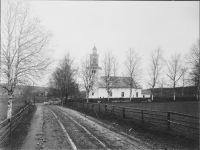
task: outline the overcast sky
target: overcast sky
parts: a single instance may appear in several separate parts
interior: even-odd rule
[[[125,52],[130,48],[132,48],[139,53],[142,59],[143,76],[147,75],[148,59],[150,51],[160,47],[165,51],[165,58],[167,59],[176,52],[185,55],[189,50],[192,45],[199,37],[199,2],[176,2],[172,1],[166,2],[159,2],[153,1],[149,2],[129,1],[121,2],[123,1],[94,1],[96,2],[88,1],[32,1],[31,5],[33,9],[33,13],[40,19],[43,26],[53,34],[52,44],[55,51],[53,56],[55,60],[60,60],[68,51],[74,57],[77,63],[78,63],[83,56],[92,52],[92,49],[95,43],[100,60],[99,62],[100,66],[104,54],[106,50],[112,50],[118,59],[120,66],[119,76],[123,70],[123,64],[125,57]],[[145,82],[141,85],[145,88]]]

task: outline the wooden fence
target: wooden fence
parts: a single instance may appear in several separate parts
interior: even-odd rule
[[[15,115],[10,118],[12,119],[7,119],[5,120],[0,123],[0,144],[8,137],[20,122],[20,121],[25,114],[27,114],[29,108],[28,104],[26,107],[22,109]]]
[[[174,112],[164,112],[153,110],[138,109],[126,107],[123,107],[112,105],[103,104],[93,103],[73,102],[69,102],[67,106],[74,107],[75,107],[83,109],[88,110],[97,114],[99,113],[103,113],[109,115],[111,115],[118,118],[131,121],[136,121],[141,123],[152,124],[161,127],[167,128],[171,130],[182,132],[192,135],[198,136],[199,134],[199,118],[197,117],[192,116],[178,113]]]

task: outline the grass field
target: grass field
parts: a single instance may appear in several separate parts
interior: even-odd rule
[[[8,98],[4,97],[5,98],[0,98],[0,122],[5,119],[6,119],[7,111]],[[25,104],[24,100],[21,98],[14,98],[13,101],[13,113],[12,113],[13,115],[17,113]]]
[[[165,112],[170,111],[179,113],[189,115],[195,116],[199,117],[199,105],[200,103],[198,101],[182,102],[178,102],[174,101],[176,102],[155,102],[137,103],[128,103],[130,102],[124,103],[108,103],[108,105],[113,105],[125,107],[137,108],[141,109],[152,110],[164,111]]]

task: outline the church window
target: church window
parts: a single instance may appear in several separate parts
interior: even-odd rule
[[[110,92],[110,96],[112,97],[112,92]]]
[[[124,92],[122,92],[121,95],[121,97],[124,97]]]
[[[94,92],[92,92],[92,96],[94,96]]]
[[[136,97],[138,97],[138,92],[136,92]]]

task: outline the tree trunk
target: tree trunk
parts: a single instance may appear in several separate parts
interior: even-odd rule
[[[132,88],[130,88],[130,103],[132,99]]]
[[[65,100],[64,104],[66,104],[68,97],[68,93],[66,93],[65,96]]]
[[[64,97],[63,99],[62,97],[62,107],[63,105]]]
[[[182,89],[182,98],[184,95],[184,91],[183,93],[184,89],[184,86]]]
[[[89,92],[86,92],[86,94],[87,104],[89,101]]]
[[[176,93],[174,88],[174,95],[173,98],[175,102],[175,97]]]
[[[108,104],[110,102],[109,99],[110,93],[108,91]]]
[[[8,93],[9,98],[8,103],[7,117],[7,119],[11,119],[12,115],[12,101],[13,97],[12,93]]]
[[[197,97],[196,95],[198,101],[199,99],[200,101],[200,86],[198,86],[197,89],[197,95],[196,93]]]
[[[154,90],[154,86],[151,91],[151,98],[152,102],[154,97],[153,96]]]
[[[175,88],[176,86],[175,81],[173,87],[174,91],[174,95],[173,98],[175,102],[175,98],[176,94],[175,91],[176,93]]]

